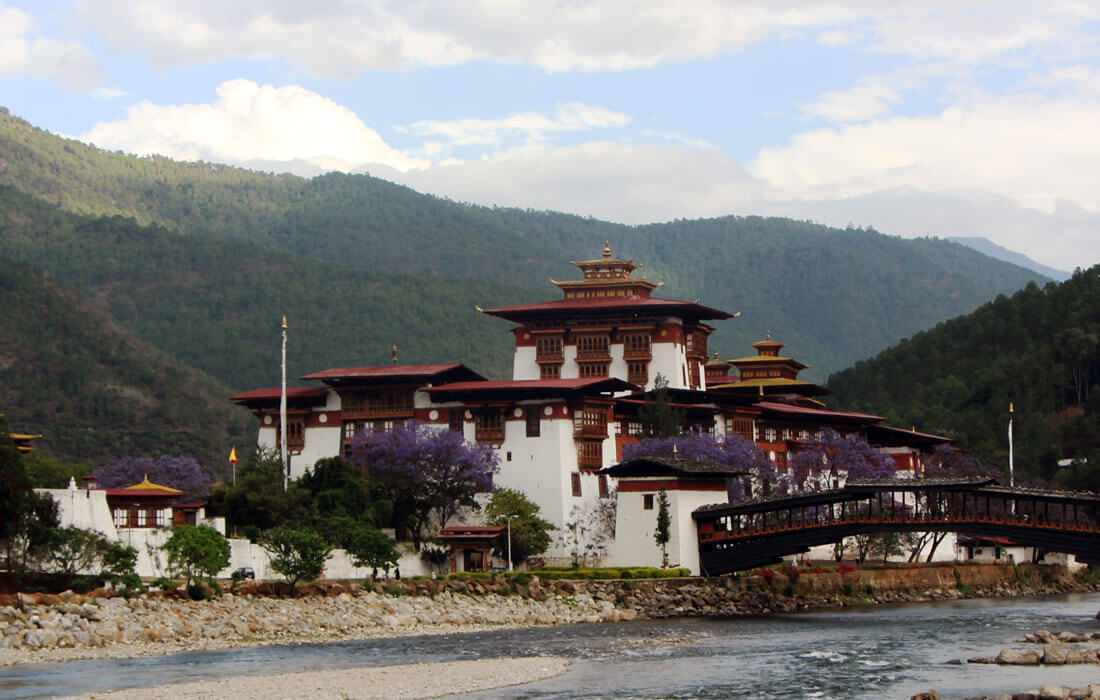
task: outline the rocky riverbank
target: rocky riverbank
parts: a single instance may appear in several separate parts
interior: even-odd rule
[[[0,664],[31,663],[81,658],[147,655],[272,643],[312,642],[397,635],[458,633],[490,628],[698,616],[757,614],[899,602],[912,602],[970,597],[1006,597],[1091,589],[1062,572],[1025,575],[1013,567],[950,566],[820,573],[768,572],[758,576],[668,579],[552,581],[533,576],[479,580],[416,580],[390,583],[383,591],[332,582],[310,586],[306,597],[280,598],[273,584],[253,584],[210,601],[193,601],[147,593],[128,600],[101,592],[89,596],[21,594],[0,599]]]

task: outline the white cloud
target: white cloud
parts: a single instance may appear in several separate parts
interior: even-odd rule
[[[831,121],[842,122],[855,122],[880,117],[889,113],[892,105],[900,100],[900,94],[896,86],[880,76],[859,81],[852,89],[832,91],[823,94],[814,101],[798,105],[808,115],[821,116]]]
[[[104,147],[142,154],[156,153],[183,160],[205,160],[243,164],[261,161],[269,163],[304,161],[324,170],[347,170],[369,163],[383,164],[398,170],[427,166],[427,162],[409,156],[387,145],[376,131],[368,127],[350,110],[322,96],[298,86],[261,86],[248,80],[238,79],[223,83],[217,87],[218,100],[210,104],[161,106],[144,101],[130,108],[126,120],[98,124],[82,138]]]
[[[1032,95],[998,96],[977,94],[961,105],[927,117],[897,117],[859,125],[813,131],[797,135],[787,145],[763,148],[750,169],[758,176],[794,198],[820,199],[845,198],[896,187],[908,186],[930,192],[979,189],[1001,194],[1022,205],[1052,212],[1058,199],[1067,199],[1092,210],[1100,209],[1100,143],[1094,136],[1100,129],[1100,100]]]
[[[917,0],[889,1],[775,0],[764,4],[750,0],[610,0],[594,3],[529,0],[521,3],[483,0],[456,3],[445,0],[353,0],[311,4],[292,0],[75,0],[76,22],[96,29],[104,40],[115,47],[140,52],[159,65],[212,62],[226,59],[279,57],[315,73],[332,76],[354,75],[363,70],[458,64],[480,59],[537,65],[548,71],[628,69],[716,56],[771,37],[813,32],[824,46],[840,46],[927,59],[975,63],[1023,51],[1042,51],[1051,55],[1095,52],[1095,40],[1078,31],[1100,15],[1090,4],[1054,1],[1040,5],[1022,0]]]
[[[590,142],[563,148],[538,147],[517,149],[475,161],[400,174],[371,170],[376,175],[389,177],[419,190],[479,204],[558,210],[628,223],[642,223],[684,217],[694,218],[732,213],[768,194],[768,189],[718,150],[681,147],[634,146],[607,142]]]
[[[69,41],[46,37],[40,38],[34,35],[35,20],[26,12],[0,3],[0,75],[46,78],[77,89],[90,89],[100,81],[99,65],[87,46],[81,42]]]
[[[440,136],[449,140],[451,144],[460,146],[498,144],[507,139],[516,138],[528,143],[544,140],[550,133],[583,131],[595,128],[609,128],[626,126],[631,120],[629,116],[603,107],[572,102],[559,105],[552,117],[533,112],[522,113],[498,119],[484,119],[472,118],[448,121],[426,120],[415,123],[403,131],[426,136]],[[439,148],[436,142],[432,150]]]

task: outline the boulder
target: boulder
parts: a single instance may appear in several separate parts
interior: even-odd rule
[[[1004,649],[1000,653],[996,658],[997,664],[1012,665],[1039,665],[1042,655],[1038,650]]]

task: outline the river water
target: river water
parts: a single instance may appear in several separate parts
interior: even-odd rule
[[[562,676],[537,683],[461,696],[465,698],[904,698],[935,687],[947,698],[1020,691],[1051,683],[1074,686],[1100,681],[1100,666],[1037,668],[945,663],[977,656],[992,656],[1027,633],[1040,629],[1086,631],[1099,630],[1100,593],[1010,600],[975,600],[852,608],[839,611],[712,619],[689,619],[522,629],[447,636],[426,636],[204,652],[128,660],[77,661],[0,669],[0,700],[64,695],[235,676],[506,656],[551,655],[576,659],[570,670]]]

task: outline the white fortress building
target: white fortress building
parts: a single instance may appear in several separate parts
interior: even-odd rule
[[[513,323],[515,346],[512,379],[491,381],[459,363],[332,368],[300,377],[317,384],[287,389],[287,444],[292,479],[302,476],[320,459],[348,454],[353,436],[364,430],[387,430],[410,420],[462,433],[467,441],[489,444],[497,451],[502,467],[493,484],[519,490],[540,507],[542,516],[563,532],[575,520],[617,500],[616,535],[607,560],[621,565],[660,565],[661,554],[653,540],[650,505],[658,487],[668,490],[674,510],[674,542],[669,549],[672,564],[698,569],[691,511],[698,506],[727,500],[718,475],[708,473],[703,480],[673,469],[658,480],[631,473],[629,490],[620,489],[614,472],[598,473],[620,462],[624,445],[639,440],[638,412],[659,376],[666,378],[673,402],[684,410],[691,427],[720,436],[736,433],[755,441],[780,468],[785,468],[787,452],[825,426],[843,433],[858,432],[893,456],[901,472],[919,469],[922,456],[946,439],[884,426],[882,417],[826,410],[814,397],[828,390],[796,378],[805,365],[779,354],[783,344],[768,338],[754,345],[757,355],[726,361],[708,358],[709,322],[731,319],[736,315],[691,302],[652,297],[659,284],[632,275],[639,266],[632,261],[614,259],[608,246],[600,258],[574,263],[583,272],[581,280],[552,282],[564,292],[560,300],[478,310]],[[280,387],[259,389],[234,396],[231,401],[250,409],[259,421],[258,446],[271,449],[280,448]],[[559,545],[549,556],[567,558],[569,548]]]

